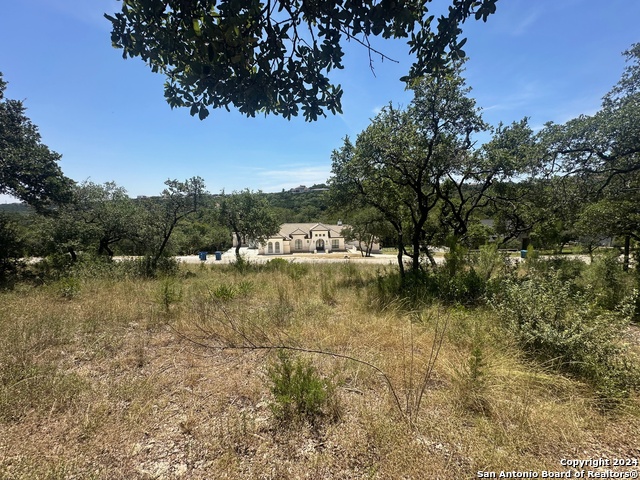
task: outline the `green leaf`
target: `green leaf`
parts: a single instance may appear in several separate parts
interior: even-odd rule
[[[205,106],[201,106],[199,111],[198,114],[200,120],[203,120],[209,116],[209,112],[207,108]]]
[[[199,20],[195,19],[193,19],[192,24],[193,24],[193,28],[197,36],[201,36],[202,35],[200,25]]]

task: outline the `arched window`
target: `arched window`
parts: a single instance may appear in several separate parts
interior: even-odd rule
[[[272,242],[268,242],[268,253],[271,254],[273,253],[273,244]]]
[[[302,248],[302,241],[301,239],[297,239],[296,241],[295,239],[295,249],[297,250],[301,250]]]
[[[280,253],[280,244],[281,243],[277,242],[275,244],[275,252],[276,254]]]

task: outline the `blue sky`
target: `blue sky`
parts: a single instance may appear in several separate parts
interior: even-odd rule
[[[60,164],[65,174],[76,181],[117,182],[133,196],[159,194],[166,178],[204,177],[208,190],[214,193],[248,188],[273,191],[324,182],[329,176],[331,151],[339,147],[345,134],[355,138],[379,109],[390,101],[405,106],[412,98],[398,79],[408,71],[411,62],[405,42],[377,40],[374,45],[399,63],[375,61],[375,76],[371,73],[366,52],[355,44],[348,45],[344,70],[336,72],[331,79],[343,85],[343,114],[307,124],[301,117],[288,121],[276,116],[247,118],[234,111],[216,110],[203,122],[189,115],[187,109],[170,110],[163,97],[164,76],[152,73],[139,59],[122,60],[121,52],[110,45],[110,23],[101,15],[118,11],[121,3],[115,0],[0,0],[0,69],[8,83],[7,98],[24,100],[28,115],[39,128],[44,143],[64,156]],[[640,1],[629,0],[499,0],[497,11],[486,23],[471,21],[465,27],[467,61],[465,76],[485,120],[491,124],[509,123],[527,116],[534,127],[541,127],[546,121],[563,122],[581,114],[592,114],[599,109],[601,97],[617,82],[625,65],[621,52],[639,40]],[[0,196],[0,203],[13,200]]]

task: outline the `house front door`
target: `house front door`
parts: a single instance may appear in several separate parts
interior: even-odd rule
[[[325,245],[324,240],[320,239],[318,239],[316,243],[316,250],[320,252],[325,250]]]

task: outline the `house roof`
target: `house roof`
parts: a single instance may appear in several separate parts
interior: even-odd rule
[[[347,225],[327,225],[315,222],[317,223],[286,223],[281,225],[280,230],[276,237],[284,237],[288,238],[295,233],[296,234],[303,234],[307,235],[314,230],[330,231],[330,236],[341,237],[342,235],[342,229]]]

